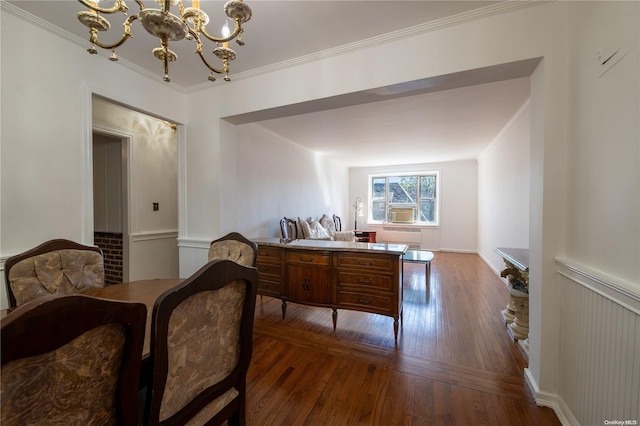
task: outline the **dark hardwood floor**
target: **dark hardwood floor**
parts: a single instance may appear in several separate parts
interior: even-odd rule
[[[500,315],[507,302],[507,292],[499,278],[477,255],[437,252],[432,262],[430,286],[425,289],[425,270],[422,264],[404,264],[404,306],[403,325],[395,348],[392,318],[359,312],[338,310],[337,331],[333,331],[330,309],[288,303],[286,320],[282,320],[280,300],[265,297],[257,299],[252,362],[248,373],[246,419],[248,425],[388,425],[399,424],[452,425],[553,425],[560,424],[551,408],[537,407],[522,375],[527,361],[517,344],[510,339]]]

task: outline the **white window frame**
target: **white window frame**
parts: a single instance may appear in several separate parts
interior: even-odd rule
[[[368,223],[372,224],[402,226],[413,226],[426,227],[439,226],[440,212],[440,175],[439,171],[433,170],[427,171],[386,173],[374,174],[368,175]],[[416,176],[419,184],[420,176],[435,176],[436,182],[435,196],[434,221],[416,221],[412,223],[393,223],[388,216],[388,212],[390,207],[389,196],[387,192],[388,186],[388,178],[398,176]],[[373,178],[385,178],[385,220],[374,220],[372,215],[373,209]],[[416,202],[404,204],[404,206],[413,207],[419,212],[420,210],[420,189],[418,185],[417,192],[418,196]],[[420,217],[418,212],[418,218]]]

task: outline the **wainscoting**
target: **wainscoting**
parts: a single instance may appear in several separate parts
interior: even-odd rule
[[[177,242],[178,230],[160,231],[131,234],[129,244],[129,281],[133,280],[163,278],[173,278],[179,276],[179,254]]]
[[[607,425],[606,421],[633,420],[640,422],[640,296],[629,290],[629,283],[620,283],[568,261],[558,260],[558,271],[562,295],[560,334],[561,353],[559,391],[565,406],[562,411],[569,410],[565,414],[571,424],[592,425]]]

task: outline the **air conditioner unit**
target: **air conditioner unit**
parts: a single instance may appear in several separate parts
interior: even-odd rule
[[[391,208],[391,223],[414,223],[414,208]]]

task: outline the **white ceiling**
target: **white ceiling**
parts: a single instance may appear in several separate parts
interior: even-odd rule
[[[349,166],[367,166],[447,161],[475,158],[496,136],[529,97],[529,76],[537,62],[525,61],[492,69],[408,83],[390,88],[379,89],[241,117],[230,117],[229,121],[239,124],[254,122],[302,146]],[[278,1],[246,0],[253,12],[253,18],[245,24],[244,46],[231,45],[239,57],[231,63],[231,78],[249,76],[262,70],[329,55],[399,37],[409,29],[415,32],[442,20],[478,13],[490,13],[506,3],[492,1]],[[76,19],[76,13],[84,8],[77,0],[9,0],[15,13],[27,12],[25,17],[87,48],[88,30]],[[206,82],[208,72],[194,53],[194,43],[180,41],[169,44],[178,55],[178,61],[170,64],[171,84],[186,92],[197,90],[210,84],[228,84],[220,78],[214,83]],[[161,79],[163,65],[150,53],[159,41],[146,33],[135,21],[132,26],[133,38],[117,49],[119,62],[151,77]],[[222,26],[223,2],[202,0],[201,7],[209,14],[212,33]],[[121,14],[117,20],[111,18],[113,37],[100,39],[112,42],[120,37],[123,19]],[[128,0],[129,14],[138,12],[137,3]],[[155,2],[145,0],[146,7],[154,7]],[[113,64],[97,56],[109,67]],[[214,46],[208,45],[204,51],[211,51]]]
[[[354,167],[360,167],[452,161],[477,158],[526,100],[529,95],[529,77],[515,79],[381,101],[268,120],[260,122],[263,127],[330,159]]]

